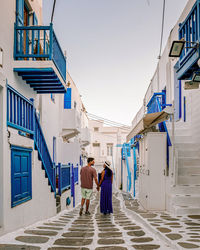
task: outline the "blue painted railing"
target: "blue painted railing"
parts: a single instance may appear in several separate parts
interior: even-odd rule
[[[71,164],[66,165],[62,165],[60,162],[58,165],[58,194],[61,195],[63,191],[68,190],[66,189],[70,189],[71,181],[71,172],[70,174],[71,168]]]
[[[19,131],[23,131],[29,134],[34,139],[34,143],[39,155],[39,159],[42,161],[42,165],[45,170],[45,173],[48,178],[49,184],[51,185],[51,189],[54,193],[56,191],[55,182],[55,169],[54,164],[52,160],[41,128],[40,123],[35,110],[33,102],[29,100],[23,96],[13,88],[7,84],[7,126],[12,127],[19,130]]]
[[[35,120],[34,127],[34,140],[35,146],[38,151],[39,157],[42,162],[43,167],[45,171],[46,176],[48,177],[48,181],[51,186],[52,191],[56,193],[56,186],[55,169],[55,165],[52,160],[46,143],[45,138],[42,131],[39,120],[35,111],[34,112],[34,122]]]
[[[188,48],[195,44],[191,44],[190,42],[198,42],[200,37],[199,31],[200,17],[200,1],[198,0],[197,0],[184,22],[180,24],[179,33],[179,39],[183,39],[186,41],[186,45],[185,48],[184,48],[180,58],[180,65],[182,65],[187,57],[195,52],[195,50],[196,49],[190,48]]]
[[[77,184],[78,184],[79,180],[79,174],[78,176],[79,170],[79,168],[78,163],[76,167],[74,167],[74,183]]]
[[[9,126],[28,133],[32,135],[34,134],[34,110],[33,103],[29,100],[23,96],[9,85],[7,85],[7,126]]]
[[[147,105],[147,113],[151,113],[160,112],[167,106],[171,106],[171,104],[166,104],[166,96],[165,92],[161,92],[159,93],[154,93],[154,94]],[[170,138],[166,124],[166,122],[165,121],[158,124],[159,130],[161,132],[166,132],[167,134],[167,165],[169,168],[169,146],[173,145],[171,143],[171,142]]]
[[[17,26],[15,23],[14,48],[14,56],[15,60],[53,60],[53,61],[62,77],[65,82],[66,80],[66,59],[61,48],[57,38],[53,30],[53,25],[47,26]]]

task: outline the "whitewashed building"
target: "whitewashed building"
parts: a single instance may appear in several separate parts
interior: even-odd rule
[[[121,145],[125,140],[129,130],[127,128],[119,127],[115,127],[107,126],[104,122],[103,120],[89,120],[89,127],[91,135],[91,143],[89,147],[89,154],[90,156],[95,158],[95,167],[97,171],[97,173],[101,173],[103,169],[103,165],[106,159],[112,163],[113,170],[115,175],[115,179],[116,187],[120,189],[121,183]]]
[[[178,215],[187,213],[192,214],[200,214],[200,136],[199,132],[200,120],[200,98],[199,81],[198,77],[200,74],[200,52],[199,48],[200,34],[199,28],[200,22],[200,0],[189,0],[179,19],[170,34],[167,43],[145,95],[143,105],[134,118],[132,124],[132,130],[127,138],[127,142],[134,141],[134,136],[141,134],[140,145],[140,160],[138,165],[139,179],[139,199],[141,204],[148,210],[166,210]],[[180,57],[169,57],[170,51],[173,41],[183,39],[185,42],[183,51]],[[163,201],[159,204],[155,201],[160,198]],[[177,47],[174,51],[177,52]]]
[[[74,206],[79,202],[79,172],[83,159],[88,153],[87,147],[90,142],[90,135],[88,129],[88,119],[77,88],[66,69],[66,59],[54,31],[52,23],[48,26],[42,26],[42,0],[23,0],[9,1],[3,0],[0,4],[0,120],[0,235],[43,219],[51,217],[61,210]]]

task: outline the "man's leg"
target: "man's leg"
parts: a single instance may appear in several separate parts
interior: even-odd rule
[[[81,203],[81,207],[83,207],[85,202],[85,198],[82,198]]]
[[[88,212],[89,208],[90,200],[88,198],[86,201],[86,212]]]
[[[85,190],[86,189],[81,188],[82,199],[81,202],[81,206],[79,214],[81,216],[83,212],[83,208],[85,201],[86,196],[84,195],[86,195]]]

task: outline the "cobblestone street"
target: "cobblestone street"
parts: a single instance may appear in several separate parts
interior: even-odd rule
[[[140,208],[136,200],[131,199],[129,194],[122,194],[118,193],[114,195],[113,201],[114,215],[102,215],[99,211],[99,194],[94,195],[90,208],[91,215],[85,215],[79,216],[79,206],[71,211],[64,212],[44,222],[40,222],[28,227],[6,235],[0,238],[0,249],[11,250],[27,249],[32,250],[46,249],[51,250],[67,250],[72,249],[81,250],[105,250],[148,249],[200,249],[200,216],[192,216],[184,217],[180,216],[176,217],[172,217],[168,214],[164,213],[152,213],[146,212]]]
[[[163,242],[140,223],[137,222],[130,217],[123,209],[123,205],[121,194],[116,194],[113,199],[114,215],[101,215],[99,211],[99,199],[98,195],[94,196],[90,208],[91,216],[85,215],[79,216],[79,207],[70,212],[66,212],[45,222],[35,224],[27,228],[18,230],[18,231],[8,234],[0,238],[0,249],[11,250],[25,249],[34,250],[44,249],[55,250],[80,249],[85,250],[89,249],[96,250],[112,249],[114,250],[137,249],[172,249],[163,240]]]

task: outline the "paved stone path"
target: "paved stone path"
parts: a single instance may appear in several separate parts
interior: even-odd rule
[[[144,227],[152,228],[155,234],[161,234],[159,235],[167,240],[169,244],[173,245],[178,249],[200,249],[200,215],[175,216],[172,217],[169,213],[150,212],[146,211],[140,207],[137,201],[133,199],[129,194],[124,193],[123,195],[125,207],[129,210],[134,212],[136,221],[141,221],[142,219]]]
[[[13,233],[8,234],[0,238],[0,249],[7,250],[37,250],[41,249],[56,250],[113,250],[140,249],[173,249],[173,247],[168,245],[165,241],[163,241],[140,223],[133,219],[123,208],[123,200],[121,194],[114,194],[113,201],[113,205],[114,211],[113,215],[102,215],[99,211],[99,195],[96,193],[90,207],[91,216],[85,215],[79,216],[79,206],[72,211],[61,212],[61,214],[42,223],[38,223],[29,227],[24,230],[19,230]],[[175,238],[179,235],[170,235],[169,228],[173,225],[169,225],[169,227],[160,227],[160,232],[164,232],[169,234],[169,237]],[[129,198],[125,196],[125,203],[128,208],[132,208]],[[152,224],[160,225],[159,221],[152,221]],[[182,242],[182,244],[186,244],[186,242]]]

